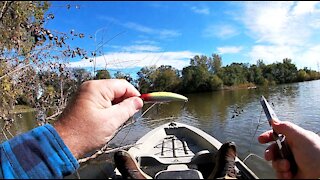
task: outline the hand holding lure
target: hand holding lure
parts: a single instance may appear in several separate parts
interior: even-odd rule
[[[139,97],[145,102],[165,102],[178,101],[182,101],[187,102],[188,100],[188,98],[182,95],[176,93],[168,92],[152,92],[154,93],[149,93],[143,94]]]

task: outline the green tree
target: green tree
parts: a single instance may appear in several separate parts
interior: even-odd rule
[[[220,56],[217,54],[212,54],[212,72],[213,70],[214,74],[217,74],[220,69],[221,69],[222,65],[222,60],[221,56]]]
[[[229,65],[228,65],[219,71],[217,75],[223,80],[224,85],[232,86],[233,85],[237,85],[245,83],[247,83],[247,77],[249,73],[248,66],[247,64],[239,63],[233,63]]]
[[[208,91],[210,86],[209,84],[208,86],[208,81],[210,77],[210,74],[207,69],[203,66],[189,66],[182,69],[182,77],[183,91],[188,92],[195,92]]]
[[[65,86],[70,82],[70,73],[66,65],[70,58],[79,57],[86,58],[86,51],[78,47],[73,47],[69,46],[69,41],[75,38],[83,38],[83,36],[79,36],[78,33],[72,32],[69,34],[61,32],[52,32],[44,26],[48,23],[47,22],[54,19],[54,14],[48,12],[50,7],[50,3],[46,1],[1,1],[0,4],[0,63],[0,84],[6,84],[6,86],[0,87],[1,101],[8,102],[0,104],[0,119],[9,119],[11,115],[7,113],[12,110],[19,99],[29,103],[29,106],[37,108],[37,113],[40,114],[47,109],[52,109],[55,107],[51,107],[50,102],[60,102],[60,106],[54,111],[59,112],[64,108],[64,104],[70,95]],[[56,84],[47,85],[49,81],[46,79],[51,77],[40,75],[42,70],[46,70],[57,74],[59,82],[59,88],[54,88]],[[15,87],[10,89],[7,87]],[[52,92],[53,88],[56,92]]]
[[[138,89],[141,93],[145,93],[150,92],[153,88],[153,79],[152,75],[155,71],[156,70],[156,66],[147,66],[142,68],[141,68],[139,72],[137,73],[138,77]]]
[[[263,76],[263,73],[261,68],[255,65],[251,65],[249,69],[248,76],[247,78],[248,82],[252,82],[256,84],[260,85],[264,84],[265,80]]]
[[[111,78],[110,73],[106,70],[97,70],[97,71],[96,75],[94,79],[110,79]]]
[[[305,71],[301,69],[300,69],[297,74],[297,81],[301,82],[304,81],[308,81],[310,78],[309,74]]]
[[[134,81],[130,74],[126,74],[122,72],[118,71],[114,74],[114,75],[116,79],[124,79],[131,83],[135,82]]]
[[[150,75],[152,80],[153,87],[153,91],[165,91],[178,92],[179,90],[179,86],[181,81],[179,77],[179,73],[178,70],[177,70],[171,66],[167,65],[162,65],[159,67]]]

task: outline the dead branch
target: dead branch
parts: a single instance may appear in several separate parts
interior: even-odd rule
[[[27,67],[31,65],[32,64],[27,64],[27,65],[20,67],[4,75],[0,77],[0,80],[10,75],[15,73],[16,72],[21,70],[22,69]]]
[[[14,1],[10,1],[8,5],[7,6],[8,1],[5,1],[0,14],[0,20],[1,22],[4,15],[10,6],[13,2]]]
[[[119,150],[125,149],[138,145],[136,144],[129,144],[131,145],[127,145],[115,148],[109,148],[105,146],[103,147],[98,151],[92,155],[88,157],[80,159],[78,161],[79,164],[86,162],[89,160],[94,159],[101,155],[102,154],[106,154],[118,151]]]
[[[59,111],[54,114],[46,118],[46,120],[54,120],[55,118],[55,117],[59,116],[62,112],[58,110]]]

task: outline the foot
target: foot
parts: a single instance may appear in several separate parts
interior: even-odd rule
[[[139,167],[135,159],[126,151],[120,150],[114,154],[114,160],[116,167],[119,171],[124,179],[152,179],[152,178],[143,172]]]
[[[214,179],[218,178],[229,179],[236,179],[235,161],[236,155],[237,157],[236,150],[236,146],[234,142],[227,142],[222,145],[218,151],[218,152],[216,156],[216,162],[215,167],[213,171],[208,178],[209,179],[213,178]]]

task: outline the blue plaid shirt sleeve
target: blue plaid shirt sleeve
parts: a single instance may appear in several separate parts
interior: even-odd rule
[[[62,178],[75,172],[79,168],[79,164],[56,131],[50,124],[46,124],[46,125],[38,127],[23,134],[17,136],[1,144],[0,148],[0,178],[10,179],[14,178],[25,179],[29,178],[44,179]]]

